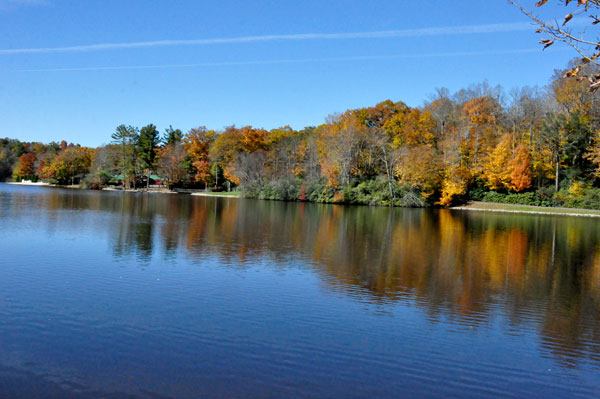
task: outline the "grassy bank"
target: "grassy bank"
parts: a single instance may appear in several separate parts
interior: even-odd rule
[[[515,213],[532,214],[545,214],[558,215],[575,216],[596,217],[600,217],[600,210],[579,209],[571,208],[549,207],[522,205],[518,205],[498,203],[482,202],[473,201],[462,206],[452,207],[451,209],[459,210],[480,211]]]

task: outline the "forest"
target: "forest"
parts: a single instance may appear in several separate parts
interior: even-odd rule
[[[557,70],[546,87],[525,87],[508,90],[483,82],[452,93],[446,88],[437,89],[420,107],[411,107],[400,101],[387,100],[370,107],[349,110],[328,116],[322,125],[296,130],[288,126],[269,130],[248,126],[229,126],[218,132],[201,126],[184,133],[170,126],[162,133],[152,124],[139,128],[122,124],[115,128],[109,144],[94,149],[66,142],[32,143],[0,138],[0,180],[33,179],[61,185],[79,184],[84,188],[101,188],[112,184],[128,189],[140,189],[157,182],[168,186],[219,191],[239,190],[246,197],[262,199],[416,207],[453,205],[470,200],[537,205],[600,209],[600,91],[590,91],[588,83],[569,75],[576,61],[562,70]],[[590,63],[582,68],[597,68]]]

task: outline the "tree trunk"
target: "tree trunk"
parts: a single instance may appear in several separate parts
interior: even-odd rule
[[[395,198],[394,195],[392,181],[392,176],[390,170],[387,153],[387,152],[384,146],[383,150],[384,156],[384,161],[385,165],[389,191],[390,192],[390,196],[393,200]]]
[[[215,168],[215,190],[218,186],[218,165],[216,165]]]
[[[559,166],[560,162],[559,161],[559,157],[557,153],[556,161],[556,165],[555,180],[555,191],[558,192],[559,190]]]
[[[516,124],[513,123],[512,136],[512,149],[513,153],[515,151],[516,139]]]

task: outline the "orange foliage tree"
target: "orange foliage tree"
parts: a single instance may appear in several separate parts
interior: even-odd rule
[[[529,148],[525,144],[520,144],[515,150],[515,152],[510,164],[512,170],[510,177],[510,186],[512,190],[519,192],[527,189],[531,187],[532,181],[531,156]]]
[[[35,178],[35,169],[36,155],[32,153],[27,153],[20,156],[17,164],[13,172],[13,176],[14,180],[29,179]]]
[[[211,177],[210,170],[209,152],[215,140],[216,132],[212,130],[208,130],[203,126],[191,129],[184,137],[184,146],[194,168],[195,173],[194,176],[195,181],[199,182],[203,182],[206,186]]]

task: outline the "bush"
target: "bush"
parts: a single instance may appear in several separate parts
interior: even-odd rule
[[[481,201],[511,204],[542,206],[551,206],[572,208],[595,209],[600,209],[600,189],[588,187],[584,183],[578,182],[572,182],[568,189],[563,189],[557,192],[555,192],[553,187],[542,188],[535,192],[504,194],[493,191],[486,192]]]
[[[485,187],[485,183],[480,179],[476,179],[473,186],[469,188],[468,193],[468,198],[475,201],[483,201],[484,196],[489,192],[487,187]]]
[[[263,184],[265,185],[253,184],[245,184],[242,188],[243,196],[247,198],[255,198],[271,200],[277,200],[294,201],[299,199],[300,191],[300,182],[301,181],[287,178],[284,178],[276,180]]]
[[[482,201],[487,202],[491,202],[511,204],[525,205],[542,206],[543,202],[539,196],[534,192],[516,193],[504,194],[493,191],[491,191],[484,194],[482,200]]]
[[[543,187],[538,189],[536,193],[539,198],[540,198],[541,206],[556,206],[555,199],[554,197],[555,193],[554,187]]]
[[[583,188],[580,190],[562,190],[556,193],[553,201],[559,206],[571,208],[596,209],[600,209],[600,189],[594,188]]]
[[[242,189],[244,197],[273,200],[302,201],[308,201],[320,203],[356,204],[365,205],[380,205],[410,207],[422,207],[427,204],[420,192],[400,187],[397,183],[393,181],[394,198],[390,194],[390,188],[387,179],[382,177],[378,178],[360,181],[356,180],[349,185],[342,188],[336,188],[328,187],[321,182],[304,182],[299,179],[281,179],[272,181],[261,185],[245,185]]]

